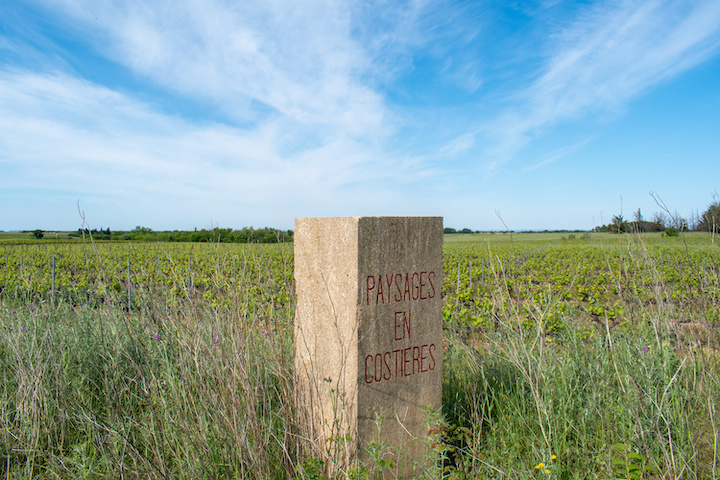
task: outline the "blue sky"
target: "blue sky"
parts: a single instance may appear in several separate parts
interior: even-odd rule
[[[10,1],[0,6],[0,230],[28,229],[71,230],[81,226],[78,204],[91,228],[132,229],[139,224],[157,230],[244,226],[290,228],[297,216],[442,215],[446,226],[484,230],[525,229],[589,229],[620,213],[629,219],[639,207],[646,218],[661,210],[649,192],[654,192],[672,212],[688,218],[703,211],[720,190],[720,3],[716,0],[666,1],[547,1],[159,0],[124,2],[97,0]]]

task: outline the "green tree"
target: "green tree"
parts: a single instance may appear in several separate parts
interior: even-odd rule
[[[646,231],[645,225],[646,223],[639,207],[638,209],[633,215],[633,221],[631,226],[633,231],[638,232],[642,232]]]
[[[639,224],[645,221],[644,220],[640,207],[639,209],[635,212],[634,213],[634,221]]]
[[[622,233],[626,231],[627,227],[627,223],[624,219],[622,215],[615,215],[612,219],[610,226],[609,225],[611,233]]]
[[[149,240],[153,232],[151,228],[140,226],[136,226],[132,231],[128,232],[128,238],[135,241],[144,240]]]
[[[716,200],[715,202],[711,204],[703,214],[700,222],[698,225],[698,230],[712,232],[716,233],[720,233],[720,200]]]
[[[42,239],[44,236],[44,231],[40,229],[37,229],[31,232],[34,237],[38,239]]]

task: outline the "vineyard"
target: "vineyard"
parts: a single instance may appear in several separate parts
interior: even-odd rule
[[[585,319],[619,322],[643,322],[651,312],[671,307],[678,311],[678,322],[717,321],[719,301],[720,248],[711,244],[709,236],[692,235],[685,239],[654,237],[638,239],[608,235],[582,238],[528,239],[516,234],[514,240],[504,235],[472,236],[469,241],[461,236],[447,238],[444,253],[444,317],[447,325],[471,330],[492,328],[502,310],[515,310],[531,327],[537,308],[542,308],[547,332],[563,327],[562,317],[570,308]],[[188,300],[216,310],[243,303],[253,315],[276,316],[276,312],[291,309],[293,300],[293,244],[259,245],[200,243],[108,243],[78,243],[5,245],[0,254],[0,293],[6,297],[93,305],[109,303],[140,313],[159,302],[168,309]]]
[[[6,247],[4,254],[5,262],[0,269],[0,291],[15,298],[33,299],[78,304],[111,304],[140,312],[151,304],[157,305],[158,301],[169,308],[183,301],[202,302],[216,308],[229,305],[231,301],[241,298],[259,308],[270,305],[290,306],[292,294],[292,244],[274,245],[143,243],[97,243],[91,244],[65,243],[61,244],[25,244]]]
[[[720,249],[709,241],[711,237],[692,237],[685,240],[657,237],[651,239],[611,236],[592,238],[589,234],[583,239],[566,238],[544,243],[533,240],[516,239],[499,242],[445,243],[445,319],[487,330],[497,321],[499,310],[510,310],[525,320],[524,327],[531,327],[541,315],[546,333],[563,328],[567,312],[572,311],[574,321],[588,320],[603,322],[641,324],[661,310],[672,309],[677,315],[676,322],[704,321],[717,324],[720,304],[719,278],[720,270]]]
[[[4,389],[0,391],[3,431],[0,441],[0,470],[9,478],[122,478],[289,478],[323,478],[316,461],[303,455],[293,440],[291,365],[294,300],[292,244],[161,243],[41,241],[16,244],[0,243],[0,327],[5,332],[0,351]],[[695,233],[678,237],[593,234],[446,235],[444,250],[443,309],[445,332],[443,431],[428,449],[439,467],[428,478],[583,478],[600,476],[618,478],[710,478],[720,476],[720,384],[717,373],[720,320],[720,246],[711,234]],[[351,473],[358,478],[376,478],[387,465],[370,465]]]

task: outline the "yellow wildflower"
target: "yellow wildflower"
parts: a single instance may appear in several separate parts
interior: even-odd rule
[[[544,464],[543,463],[540,463],[534,467],[538,470],[544,467]]]

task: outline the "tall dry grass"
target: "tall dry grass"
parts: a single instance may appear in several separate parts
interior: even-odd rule
[[[448,424],[447,473],[454,478],[692,478],[697,479],[720,478],[720,320],[717,316],[719,282],[716,269],[705,276],[704,285],[694,287],[693,308],[683,308],[683,302],[670,301],[673,295],[658,273],[659,265],[640,236],[627,239],[622,261],[610,279],[617,283],[624,318],[592,317],[583,309],[566,301],[571,284],[561,288],[535,284],[531,279],[524,285],[511,285],[524,292],[521,299],[509,289],[502,270],[493,272],[501,287],[493,291],[495,326],[468,332],[464,327],[446,331],[448,346],[444,366],[444,409]],[[630,287],[644,288],[651,298],[641,302]],[[644,277],[643,285],[633,284]]]
[[[171,301],[150,291],[137,293],[139,307],[129,309],[111,302],[73,305],[63,301],[43,302],[36,297],[0,297],[0,423],[0,478],[324,478],[321,464],[298,449],[292,382],[292,304],[275,305],[267,277],[248,271],[247,278],[224,282],[219,272],[215,280],[228,295],[220,299],[186,289],[185,299]],[[594,317],[568,301],[563,289],[507,277],[501,268],[492,272],[498,286],[492,293],[493,324],[488,327],[468,329],[452,296],[446,293],[446,307],[454,313],[445,330],[443,425],[428,442],[428,454],[437,459],[437,468],[427,471],[427,478],[632,478],[720,478],[720,361],[716,295],[720,283],[711,269],[701,285],[693,286],[692,309],[669,300],[673,292],[657,272],[660,266],[643,242],[631,239],[619,264],[614,261],[610,281],[616,282],[625,319]],[[379,462],[352,472],[356,478],[379,478],[393,469]],[[292,261],[288,256],[279,271],[280,283],[287,282]],[[633,272],[641,269],[651,281],[633,286]],[[381,459],[385,446],[374,444],[370,458]],[[650,297],[640,301],[633,292],[640,289]],[[255,261],[263,271],[263,259],[248,258],[248,265]]]

